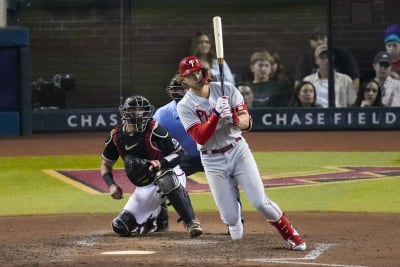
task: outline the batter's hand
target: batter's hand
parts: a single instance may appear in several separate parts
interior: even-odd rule
[[[117,185],[116,184],[112,184],[109,189],[110,194],[113,199],[122,199],[123,197],[122,189]]]
[[[226,117],[229,117],[229,113],[231,118],[232,115],[231,108],[228,101],[228,97],[226,96],[222,96],[218,98],[216,103],[215,110],[220,116],[220,117],[225,116],[222,118]],[[224,115],[222,114],[225,113]]]
[[[220,115],[220,118],[224,119],[230,122],[232,121],[232,119],[233,115],[231,110],[229,109],[224,110]]]

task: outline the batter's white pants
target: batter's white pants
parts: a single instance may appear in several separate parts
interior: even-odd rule
[[[241,219],[241,215],[235,189],[235,183],[239,184],[243,189],[251,204],[269,221],[276,221],[281,217],[282,211],[278,205],[267,197],[256,162],[246,141],[243,139],[233,143],[233,148],[224,153],[209,154],[201,155],[204,168],[208,183],[216,204],[219,210],[222,221],[226,224],[233,226]]]

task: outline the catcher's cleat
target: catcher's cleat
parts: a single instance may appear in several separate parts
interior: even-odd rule
[[[157,231],[157,227],[156,220],[154,219],[148,219],[146,222],[139,227],[139,234],[141,235],[145,235],[149,233]]]
[[[203,234],[203,231],[199,223],[195,221],[194,221],[188,226],[188,230],[189,232],[190,238],[195,238]]]

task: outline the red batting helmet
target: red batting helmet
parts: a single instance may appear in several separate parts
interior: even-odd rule
[[[202,69],[203,69],[203,67],[201,61],[197,57],[193,56],[189,56],[182,59],[179,64],[179,73],[181,76],[185,76],[192,72]]]

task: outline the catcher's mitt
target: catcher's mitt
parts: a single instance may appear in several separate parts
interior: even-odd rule
[[[149,170],[150,162],[140,158],[136,156],[126,155],[124,159],[124,162],[126,174],[129,179],[134,185],[139,186],[145,186],[151,184],[154,180],[154,172]]]

